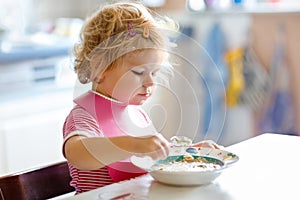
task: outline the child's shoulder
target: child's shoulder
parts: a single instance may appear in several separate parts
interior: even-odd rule
[[[68,116],[68,118],[87,118],[94,119],[94,117],[84,108],[79,105],[75,105],[70,112]]]

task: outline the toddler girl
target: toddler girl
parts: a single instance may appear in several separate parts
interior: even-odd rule
[[[75,105],[66,119],[63,127],[64,139],[63,153],[69,163],[70,173],[72,178],[71,185],[75,187],[77,193],[88,191],[105,185],[135,177],[147,173],[132,164],[129,159],[132,156],[149,156],[153,159],[164,159],[169,154],[169,143],[163,136],[156,131],[147,115],[140,107],[154,92],[157,81],[164,80],[171,70],[168,52],[172,45],[162,28],[166,24],[170,24],[170,20],[162,17],[150,11],[141,4],[130,2],[126,3],[122,2],[104,6],[86,21],[81,33],[81,40],[74,48],[75,60],[75,70],[81,83],[93,82],[91,90],[75,99]]]
[[[157,133],[146,113],[139,107],[152,95],[155,89],[156,80],[167,74],[170,70],[167,50],[171,44],[160,28],[165,22],[163,18],[157,15],[153,16],[151,12],[141,4],[129,2],[130,3],[117,3],[104,6],[88,19],[82,30],[80,43],[76,45],[74,50],[75,58],[75,70],[81,83],[87,83],[92,82],[92,90],[75,99],[75,106],[66,119],[63,127],[64,137],[64,145],[63,149],[64,155],[68,161],[72,178],[71,185],[75,187],[77,193],[88,191],[115,182],[138,176],[146,172],[132,165],[128,159],[131,155],[144,156],[149,156],[155,159],[161,159],[167,157],[169,150],[169,143],[161,134]]]

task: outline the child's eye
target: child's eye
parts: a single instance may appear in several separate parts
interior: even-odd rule
[[[133,70],[131,70],[134,74],[139,75],[143,75],[143,71]]]

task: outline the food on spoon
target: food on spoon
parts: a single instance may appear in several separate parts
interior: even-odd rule
[[[185,136],[172,136],[170,140],[172,145],[177,146],[190,146],[192,144],[192,140],[189,138]]]

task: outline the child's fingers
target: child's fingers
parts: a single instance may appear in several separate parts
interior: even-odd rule
[[[155,133],[157,134],[145,137],[140,137],[146,142],[141,147],[142,152],[137,154],[141,155],[139,156],[150,156],[153,160],[164,159],[169,155],[170,149],[170,145],[167,139],[166,139],[159,133]]]
[[[166,139],[160,134],[155,135],[157,136],[160,141],[158,155],[159,159],[165,159],[169,154],[170,149],[170,145],[167,139]]]

